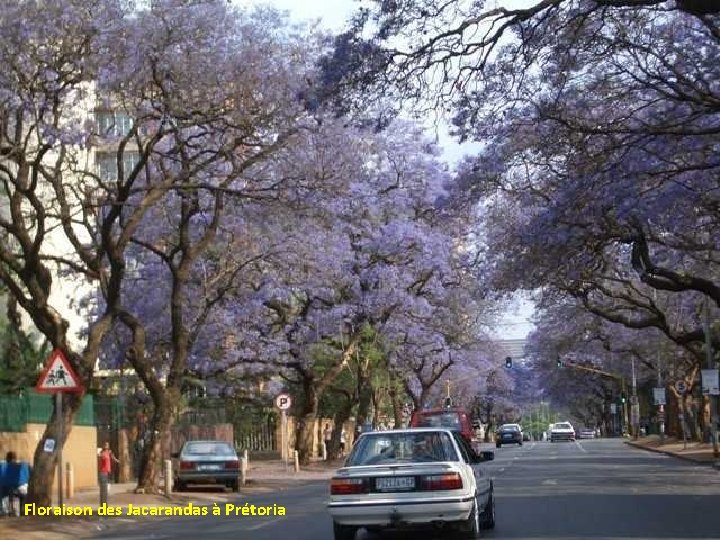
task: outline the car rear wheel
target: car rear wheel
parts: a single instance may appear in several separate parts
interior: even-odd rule
[[[493,529],[495,526],[495,509],[494,494],[491,489],[488,501],[482,514],[480,520],[480,527],[483,529]]]
[[[501,443],[497,442],[499,443],[496,443],[496,448],[501,448]]]
[[[355,540],[358,527],[338,524],[337,522],[333,522],[334,540]]]
[[[236,493],[239,492],[239,482],[240,481],[236,480],[232,482],[231,483],[229,487],[233,490],[232,491]]]
[[[177,479],[174,483],[174,491],[179,492],[185,491],[186,487],[185,483]]]

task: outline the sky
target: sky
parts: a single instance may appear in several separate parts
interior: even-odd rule
[[[234,0],[236,4],[248,6],[257,5],[269,5],[289,13],[291,20],[296,22],[319,21],[321,26],[329,30],[340,31],[355,10],[361,6],[363,2],[355,0]],[[518,300],[516,304],[498,325],[497,336],[502,339],[522,339],[532,330],[533,326],[529,321],[533,313],[532,304],[526,301]],[[431,135],[436,136],[439,144],[443,150],[443,157],[449,164],[454,165],[465,155],[472,152],[480,146],[476,143],[468,143],[461,145],[456,142],[448,135],[446,126],[432,127]],[[527,4],[527,0],[503,0],[504,7],[518,7],[523,4]]]

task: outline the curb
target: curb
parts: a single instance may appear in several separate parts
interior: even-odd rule
[[[720,470],[720,461],[709,461],[697,459],[657,448],[647,447],[641,444],[630,441],[625,441],[625,444],[645,451],[657,453],[685,461],[714,468]]]

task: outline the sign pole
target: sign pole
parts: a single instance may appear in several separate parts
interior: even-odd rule
[[[287,418],[285,410],[281,410],[281,429],[282,435],[281,439],[282,449],[282,455],[284,456],[285,468],[285,472],[289,471],[288,470],[288,464],[287,423]]]
[[[664,445],[665,431],[665,423],[664,418],[665,414],[663,402],[659,402],[658,409],[658,417],[659,429],[660,443]],[[662,372],[659,360],[658,362],[657,387],[660,391],[664,398],[664,386],[662,383]]]
[[[57,476],[58,498],[58,505],[63,506],[63,470],[62,466],[63,460],[64,419],[62,392],[55,392],[56,412],[58,415],[58,426],[57,457]]]
[[[716,420],[718,399],[714,392],[714,388],[708,391],[709,406],[710,434],[713,447],[713,457],[716,458],[720,457],[720,450],[718,444],[718,436]],[[716,386],[717,377],[715,367],[714,367],[712,346],[710,316],[709,303],[706,298],[705,307],[704,325],[705,346],[707,369],[715,371],[712,386]]]
[[[42,393],[55,393],[55,412],[57,416],[57,440],[47,438],[44,442],[44,452],[57,452],[57,486],[58,490],[57,499],[58,506],[64,503],[63,474],[63,449],[65,434],[63,403],[63,392],[83,392],[82,382],[61,349],[55,348],[50,354],[47,359],[43,370],[35,386],[36,391]]]
[[[289,441],[287,430],[287,410],[291,407],[292,399],[290,395],[286,393],[281,393],[275,397],[275,404],[281,412],[281,458],[283,458],[285,462],[285,471],[287,472],[288,467]]]

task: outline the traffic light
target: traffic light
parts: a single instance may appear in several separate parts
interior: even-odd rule
[[[626,400],[625,396],[621,396],[621,403],[624,404],[625,404]]]
[[[563,363],[561,359],[558,359],[557,362],[557,366],[558,368],[562,368],[563,367]]]
[[[447,408],[451,408],[452,406],[452,400],[450,397],[446,397],[445,400],[445,407]]]
[[[505,367],[508,369],[512,368],[512,358],[510,357],[506,357],[505,360]]]

